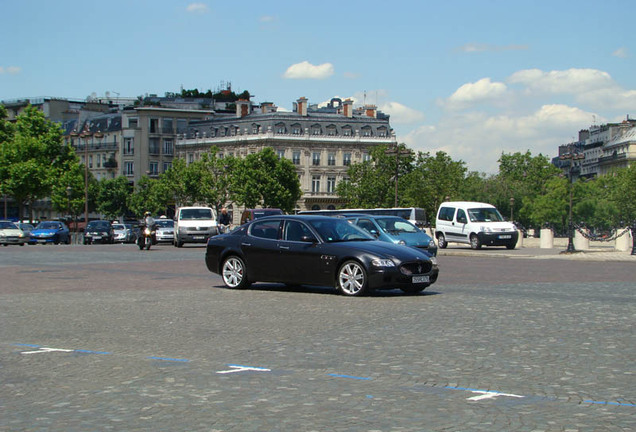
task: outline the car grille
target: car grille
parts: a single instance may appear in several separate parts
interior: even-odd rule
[[[205,232],[210,230],[210,227],[187,227],[186,230],[192,232]]]
[[[405,275],[409,276],[415,274],[426,274],[430,272],[432,268],[432,263],[429,261],[419,261],[415,262],[405,263],[400,266],[400,272]]]

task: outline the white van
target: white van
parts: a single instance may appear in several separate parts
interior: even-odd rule
[[[182,247],[184,243],[206,243],[209,237],[213,236],[218,234],[217,218],[216,211],[209,207],[200,207],[180,207],[176,212],[174,219],[175,223],[174,228],[174,246],[178,247]]]
[[[518,239],[518,232],[515,226],[510,222],[506,222],[497,209],[491,204],[476,202],[445,202],[440,205],[437,213],[435,229],[435,234],[440,248],[446,248],[449,242],[469,244],[472,249],[480,249],[482,245],[491,246],[504,246],[509,249],[514,249]]]

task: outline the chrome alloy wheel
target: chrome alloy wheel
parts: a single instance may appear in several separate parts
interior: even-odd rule
[[[349,296],[355,296],[360,295],[365,291],[367,283],[365,270],[358,262],[352,261],[348,261],[341,266],[338,273],[337,286],[342,293]]]
[[[245,267],[243,261],[239,258],[235,256],[231,256],[223,262],[222,271],[222,277],[225,284],[230,288],[242,288],[246,286],[247,282],[245,278]]]

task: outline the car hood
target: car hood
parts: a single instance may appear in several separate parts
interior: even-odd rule
[[[515,231],[516,227],[512,224],[509,222],[476,222],[475,224],[481,227],[487,228],[492,230],[495,231]]]
[[[57,233],[59,231],[56,229],[36,229],[31,231],[31,235],[48,235]]]
[[[23,231],[17,229],[13,229],[7,228],[9,229],[0,229],[0,235],[9,236],[17,236],[22,235]]]
[[[423,251],[378,240],[372,240],[368,241],[350,241],[344,242],[326,243],[336,248],[353,248],[358,251],[362,251],[376,256],[380,258],[395,258],[401,261],[409,261],[426,259],[430,259],[430,255]]]
[[[397,234],[384,233],[387,237],[393,240],[398,241],[402,240],[409,246],[428,246],[432,239],[426,234],[422,232],[414,233],[410,233],[402,232]]]

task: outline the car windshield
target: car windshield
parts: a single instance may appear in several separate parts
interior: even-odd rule
[[[155,220],[155,223],[157,227],[164,228],[170,228],[174,227],[174,221],[169,219],[158,219],[160,220]]]
[[[15,229],[19,228],[12,222],[8,221],[0,221],[0,229]]]
[[[213,219],[211,209],[183,209],[181,212],[181,219],[184,220],[209,219]]]
[[[325,242],[360,241],[375,240],[375,238],[361,229],[343,219],[335,218],[322,219],[310,220],[309,223],[319,234]]]
[[[116,230],[121,231],[126,229],[124,225],[122,224],[112,224],[113,229]]]
[[[496,208],[474,208],[472,209],[468,209],[469,219],[470,217],[471,222],[498,222],[503,221],[503,218]]]
[[[386,232],[393,235],[398,235],[404,233],[416,233],[420,230],[416,226],[405,220],[401,218],[376,218],[376,220],[381,229]]]
[[[90,222],[88,225],[87,229],[90,230],[109,230],[109,225],[111,225],[107,222]]]
[[[38,224],[36,229],[57,229],[60,227],[59,223],[55,222],[42,222]]]

